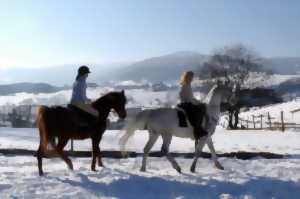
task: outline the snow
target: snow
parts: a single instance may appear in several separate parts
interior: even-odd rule
[[[104,168],[100,168],[95,172],[90,171],[91,158],[71,158],[74,166],[74,171],[70,171],[62,160],[57,158],[43,159],[45,177],[38,176],[37,159],[30,155],[6,155],[0,154],[0,198],[9,198],[14,199],[25,198],[53,198],[66,199],[70,198],[137,199],[143,198],[169,199],[192,199],[196,198],[207,199],[215,198],[220,199],[264,199],[268,198],[281,199],[298,199],[300,195],[300,130],[290,129],[286,132],[262,130],[251,131],[241,130],[229,131],[218,126],[213,140],[217,153],[245,151],[250,152],[269,152],[287,155],[282,159],[266,159],[259,157],[247,160],[242,160],[234,158],[219,158],[220,163],[224,166],[225,170],[216,169],[211,159],[199,158],[195,174],[188,171],[193,160],[177,156],[176,160],[182,168],[182,174],[178,174],[171,166],[166,158],[148,157],[147,172],[140,172],[142,157],[120,159],[108,158],[103,158]],[[37,150],[39,143],[39,136],[37,128],[26,128],[16,129],[5,127],[0,127],[0,149],[11,149],[16,148],[20,149]],[[51,94],[37,94],[19,93],[9,96],[0,96],[0,107],[5,108],[26,104],[64,105],[69,101],[71,94],[71,89]],[[150,90],[134,89],[125,91],[128,101],[127,107],[141,107],[145,108],[174,105],[178,99],[176,91],[168,91],[154,92]],[[285,112],[285,122],[295,122],[300,124],[299,117],[300,112],[292,114],[292,111],[300,108],[300,100],[296,100],[280,104],[247,110],[239,115],[245,119],[257,115],[269,113],[279,121],[281,111]],[[119,150],[118,142],[124,131],[111,130],[105,132],[100,146],[102,150]],[[170,148],[170,152],[193,152],[194,144],[192,140],[173,137]],[[128,150],[142,152],[148,138],[147,131],[138,131],[129,143]],[[87,89],[87,96],[92,99],[96,99],[100,96],[115,89],[108,87]],[[92,141],[88,140],[74,142],[74,149],[90,151]],[[151,151],[156,151],[160,149],[163,140],[159,139]],[[195,96],[199,99],[203,98],[203,94],[195,92]],[[226,122],[226,115],[220,119],[220,124]],[[71,145],[67,145],[65,150],[69,150]],[[203,151],[209,152],[206,146]],[[285,80],[274,77],[279,81]]]
[[[137,198],[172,198],[176,199],[191,198],[220,198],[224,199],[239,198],[299,198],[300,190],[300,132],[258,131],[228,131],[218,127],[213,139],[217,153],[240,151],[270,152],[290,155],[283,159],[266,159],[258,157],[248,160],[241,160],[233,158],[219,158],[220,163],[226,168],[222,171],[215,168],[211,159],[200,158],[197,166],[196,173],[190,173],[189,168],[193,159],[176,158],[182,169],[183,174],[178,174],[171,166],[166,158],[158,158],[152,157],[148,158],[147,172],[140,172],[141,157],[120,159],[102,158],[106,168],[99,168],[95,173],[90,170],[91,158],[71,158],[74,166],[74,171],[70,171],[62,160],[55,158],[43,160],[45,176],[39,178],[36,158],[28,155],[0,155],[0,198],[126,198],[130,199]],[[24,129],[0,128],[0,148],[10,148],[37,149],[39,141],[38,129]],[[119,150],[118,142],[124,131],[107,131],[104,135],[100,146],[102,150]],[[187,152],[193,152],[193,143],[190,139],[173,138],[170,151]],[[130,142],[130,149],[141,153],[148,137],[146,131],[138,131]],[[89,140],[75,142],[75,150],[90,150],[91,144]],[[152,150],[159,150],[162,143],[159,139]],[[204,151],[209,151],[205,146]]]

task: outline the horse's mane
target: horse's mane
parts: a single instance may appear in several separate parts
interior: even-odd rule
[[[108,92],[96,100],[92,102],[92,106],[97,106],[98,104],[107,103],[108,100],[113,96],[120,95],[120,97],[122,93],[117,91],[112,91]]]
[[[99,103],[99,101],[101,101],[106,98],[108,98],[106,97],[110,95],[114,92],[113,91],[109,91],[111,92],[108,92],[94,101],[93,100],[92,104],[96,103],[95,104]]]
[[[205,103],[208,104],[211,102],[212,98],[213,95],[215,91],[218,86],[216,83],[211,89],[207,95],[204,100]]]

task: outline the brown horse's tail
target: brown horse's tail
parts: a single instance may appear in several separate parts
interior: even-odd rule
[[[47,125],[47,112],[49,113],[50,108],[46,106],[40,106],[37,112],[37,116],[36,120],[38,128],[39,128],[40,140],[40,145],[41,149],[45,152],[47,151],[47,148],[48,144],[51,144],[52,147],[55,148],[55,143],[54,139],[49,136],[49,130],[50,130],[48,126]]]

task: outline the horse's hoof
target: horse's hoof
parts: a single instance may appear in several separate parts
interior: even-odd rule
[[[146,169],[145,168],[141,168],[140,171],[142,172],[146,172]]]
[[[102,162],[97,164],[99,165],[97,166],[101,167],[105,167]]]
[[[219,163],[217,163],[215,164],[216,168],[217,168],[221,170],[224,170],[224,167]]]
[[[44,173],[40,171],[39,174],[39,176],[43,176],[44,174]]]
[[[193,164],[190,169],[191,172],[194,173],[195,173],[195,166]]]
[[[182,174],[181,173],[181,169],[179,169],[181,168],[177,169],[178,173]]]

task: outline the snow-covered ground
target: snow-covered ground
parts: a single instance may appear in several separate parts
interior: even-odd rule
[[[290,155],[283,159],[272,159],[256,158],[248,160],[241,160],[233,158],[218,158],[226,170],[221,171],[215,168],[211,159],[200,158],[197,167],[197,172],[193,174],[188,170],[193,159],[176,158],[184,173],[179,174],[173,169],[167,159],[151,157],[148,160],[148,171],[144,173],[139,171],[141,164],[141,157],[124,159],[102,158],[106,168],[98,168],[97,172],[90,171],[91,158],[72,158],[74,166],[74,171],[69,171],[63,161],[59,159],[44,159],[44,166],[45,176],[38,177],[37,162],[35,157],[27,155],[0,155],[0,198],[103,198],[123,198],[127,199],[144,198],[175,198],[179,199],[200,198],[220,198],[224,199],[239,198],[249,199],[255,198],[298,199],[300,195],[300,132],[254,131],[227,131],[219,127],[213,137],[217,153],[241,151],[250,151],[257,152],[264,151]],[[37,149],[39,141],[37,129],[22,129],[0,128],[0,148],[14,148]],[[118,141],[124,131],[106,131],[100,146],[102,150],[119,150]],[[193,152],[193,143],[190,139],[174,138],[170,147],[171,151],[184,152]],[[141,152],[147,140],[148,136],[144,130],[136,133],[130,144],[129,149]],[[90,150],[90,140],[75,141],[75,150]],[[152,150],[159,150],[162,140],[158,141]],[[204,151],[209,151],[205,146]]]

